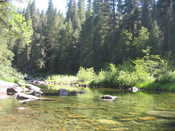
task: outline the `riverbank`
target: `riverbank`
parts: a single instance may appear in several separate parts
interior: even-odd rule
[[[31,77],[26,77],[26,81],[23,80],[23,79],[15,81],[16,83],[20,83],[21,80],[24,83],[28,83],[41,88],[44,92],[48,92],[57,91],[60,89],[64,88],[67,90],[71,90],[69,91],[75,90],[79,91],[82,88],[112,88],[122,90],[130,90],[134,87],[135,87],[142,90],[165,91],[175,91],[175,69],[165,60],[156,55],[149,55],[142,58],[134,60],[135,61],[127,61],[124,63],[120,65],[109,64],[106,68],[99,70],[101,71],[95,70],[93,69],[95,68],[86,68],[80,67],[80,68],[76,75],[54,75],[44,76],[43,78]]]
[[[60,87],[68,86],[69,87],[80,87],[101,88],[113,88],[123,90],[127,90],[133,87],[136,87],[141,89],[142,90],[166,91],[175,91],[175,70],[172,65],[165,60],[156,55],[150,55],[144,57],[140,59],[137,59],[133,61],[128,61],[120,65],[109,64],[106,69],[102,69],[99,71],[95,71],[94,68],[85,68],[81,67],[75,76],[65,75],[51,75],[45,78],[44,80],[47,84],[47,86],[41,88],[49,89],[53,89],[54,90],[59,88]]]

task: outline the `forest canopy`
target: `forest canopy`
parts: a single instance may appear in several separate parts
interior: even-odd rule
[[[1,65],[11,65],[20,71],[28,73],[34,73],[38,72],[43,73],[67,73],[72,74],[76,73],[81,66],[86,67],[94,67],[96,71],[97,71],[105,67],[109,63],[120,64],[126,61],[141,58],[147,55],[159,55],[168,59],[168,60],[172,60],[175,53],[174,41],[175,29],[175,2],[171,0],[104,0],[106,1],[98,0],[67,0],[67,10],[66,14],[63,14],[55,8],[52,0],[48,0],[48,8],[44,12],[36,8],[35,0],[28,2],[28,6],[24,9],[17,10],[8,2],[0,2],[0,40],[1,44],[0,48],[1,52],[0,59],[2,61]]]

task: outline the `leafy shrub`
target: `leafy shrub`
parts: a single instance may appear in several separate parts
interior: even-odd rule
[[[146,72],[152,75],[152,77],[156,78],[154,79],[159,79],[159,77],[163,74],[165,74],[169,69],[170,71],[170,67],[168,66],[168,62],[166,60],[162,59],[161,59],[159,55],[149,55],[142,58],[143,59],[138,59],[132,62],[135,64],[135,65],[138,70],[139,68],[139,72],[142,72],[142,69],[145,73]]]
[[[10,66],[5,66],[1,64],[0,65],[0,70],[1,68],[0,73],[0,79],[3,80],[11,82],[13,82],[17,83],[24,80],[24,75],[18,72],[13,68]]]
[[[156,81],[162,84],[171,83],[175,83],[175,71],[168,71],[170,72],[166,72],[166,73],[161,75],[161,77]]]
[[[137,85],[141,85],[141,83],[151,83],[158,79],[169,69],[168,64],[165,60],[162,59],[158,56],[153,55],[151,56],[146,56],[141,59],[138,59],[132,62],[128,61],[121,65],[120,64],[117,68],[114,64],[110,64],[107,70],[105,71],[101,71],[96,78],[91,84],[93,87],[93,85],[97,86],[116,87],[128,87]]]
[[[78,70],[77,76],[79,81],[90,81],[94,80],[96,76],[95,72],[93,68],[86,68],[80,67],[79,72]]]
[[[103,70],[99,72],[96,78],[92,81],[90,85],[93,86],[99,86],[112,87],[116,86],[118,82],[117,83],[118,72],[118,68],[113,64],[109,64],[108,69],[105,71],[103,71]]]
[[[136,73],[132,72],[133,73],[130,72],[120,71],[118,79],[118,85],[121,87],[125,87],[134,86],[138,81],[138,75],[137,77]]]

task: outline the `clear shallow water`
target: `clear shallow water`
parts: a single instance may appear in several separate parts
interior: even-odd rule
[[[9,131],[13,130],[22,131],[83,131],[175,131],[175,93],[146,93],[142,92],[134,94],[130,93],[122,93],[112,89],[100,89],[96,90],[93,90],[84,95],[63,97],[56,96],[48,97],[55,100],[53,101],[37,101],[26,104],[19,104],[15,99],[0,100],[0,131]],[[119,98],[115,101],[104,101],[98,98],[104,94],[109,94],[119,96]],[[19,107],[24,107],[20,109]]]

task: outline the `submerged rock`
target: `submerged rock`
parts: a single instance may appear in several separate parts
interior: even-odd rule
[[[111,125],[122,126],[122,123],[121,123],[117,121],[104,119],[99,119],[101,120],[96,120],[100,123],[105,124],[109,125],[107,124]]]
[[[85,94],[85,91],[81,90],[83,91],[70,91],[66,89],[62,88],[64,89],[59,89],[58,91],[58,95],[61,96],[75,96],[79,94]]]
[[[169,119],[172,118],[170,119],[175,119],[175,111],[151,111],[147,112],[148,115],[152,115],[153,116],[165,118]]]
[[[137,120],[144,120],[142,121],[152,120],[156,120],[156,118],[151,116],[147,116],[145,117],[141,117]]]
[[[109,95],[105,95],[101,97],[101,99],[108,100],[114,100],[118,97],[116,96]]]
[[[69,91],[65,89],[62,89],[58,90],[58,95],[61,96],[68,96],[69,95]]]

